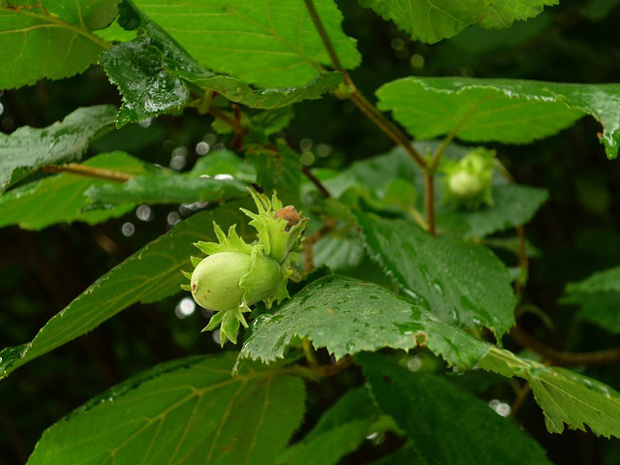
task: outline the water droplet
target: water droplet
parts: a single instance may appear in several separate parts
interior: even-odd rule
[[[147,205],[142,205],[138,206],[136,210],[136,217],[140,220],[145,221],[147,222],[152,220],[154,215],[152,209]]]
[[[201,141],[196,145],[195,149],[196,153],[200,156],[202,156],[208,153],[210,149],[210,145],[206,142],[205,141]]]
[[[133,235],[135,232],[135,227],[132,222],[127,222],[123,224],[121,229],[122,233],[125,237],[129,237]]]
[[[432,281],[432,286],[435,291],[442,296],[444,296],[445,293],[443,287],[435,280]]]
[[[219,181],[226,180],[234,180],[234,178],[232,175],[228,174],[218,174],[214,176],[215,181],[216,180],[221,180]]]
[[[169,225],[173,226],[177,224],[180,220],[181,219],[179,213],[175,212],[177,211],[171,211],[167,216],[167,221]]]
[[[178,318],[183,319],[189,316],[194,313],[196,308],[196,304],[192,298],[186,297],[181,300],[177,305],[175,309],[175,314]]]

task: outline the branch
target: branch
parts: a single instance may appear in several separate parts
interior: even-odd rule
[[[620,361],[620,348],[584,353],[573,353],[565,352],[549,347],[518,327],[514,327],[509,333],[510,337],[521,346],[532,350],[556,365],[562,365],[566,366],[577,365],[598,365],[614,363]]]
[[[131,174],[109,170],[96,168],[75,163],[69,163],[69,164],[57,166],[55,165],[45,165],[42,167],[43,171],[52,173],[67,172],[81,176],[94,178],[117,182],[126,182],[136,176]]]
[[[425,186],[425,207],[427,219],[428,231],[432,236],[436,236],[435,204],[434,191],[434,177],[433,173],[425,172],[424,176]]]
[[[323,198],[330,198],[331,196],[330,192],[327,189],[315,175],[311,171],[308,167],[304,165],[302,169],[303,174],[312,182],[319,191]]]

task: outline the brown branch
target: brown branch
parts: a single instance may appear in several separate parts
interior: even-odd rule
[[[522,277],[526,278],[529,268],[529,262],[527,257],[526,242],[526,238],[525,227],[522,225],[516,227],[516,232],[518,239],[518,267],[523,271],[521,272],[525,275]],[[518,277],[515,283],[515,291],[518,295],[523,289],[525,282],[521,282],[521,277]]]
[[[244,137],[249,134],[249,129],[241,125],[240,123],[220,109],[212,105],[209,107],[208,112],[210,114],[214,117],[222,121],[233,129],[237,135]]]
[[[311,171],[308,167],[304,165],[302,169],[303,174],[312,182],[319,191],[323,198],[330,198],[331,196],[330,192],[327,189],[315,175]]]
[[[304,2],[316,29],[324,45],[336,70],[341,72],[346,73],[334,48],[312,0],[304,0]]]
[[[341,359],[333,365],[324,365],[315,368],[312,370],[326,377],[334,375],[344,370],[353,364],[353,359],[349,354]]]
[[[105,169],[101,169],[75,163],[70,163],[68,164],[58,166],[54,165],[43,165],[42,170],[47,172],[54,173],[66,172],[86,177],[94,178],[117,182],[126,182],[133,178],[134,175],[122,172],[114,171]]]
[[[620,361],[620,348],[592,352],[584,353],[576,353],[564,352],[550,347],[539,341],[518,327],[514,327],[509,334],[515,342],[521,346],[532,350],[547,359],[555,365],[562,365],[566,366],[577,365],[597,365],[614,363]]]
[[[511,408],[510,417],[512,418],[516,417],[517,412],[518,412],[527,398],[531,391],[531,386],[527,380],[517,395],[513,404]]]

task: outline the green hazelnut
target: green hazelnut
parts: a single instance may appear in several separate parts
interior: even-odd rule
[[[492,183],[495,152],[484,148],[476,148],[469,152],[466,156],[459,160],[443,160],[442,169],[445,175],[444,180],[444,192],[446,201],[451,201],[459,207],[471,210],[476,210],[484,204],[493,205],[492,192]]]
[[[217,311],[223,311],[236,308],[241,301],[245,291],[239,285],[240,279],[250,271],[251,263],[250,255],[237,252],[222,252],[210,256],[201,261],[192,273],[191,280],[191,293],[198,304],[207,309]]]
[[[457,172],[450,176],[448,180],[448,184],[450,191],[460,197],[467,198],[478,196],[484,190],[485,186],[484,182],[477,175],[467,172],[460,171],[462,172]]]

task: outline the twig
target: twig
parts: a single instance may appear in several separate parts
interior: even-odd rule
[[[530,335],[518,327],[514,327],[509,333],[510,337],[521,346],[532,350],[550,361],[556,365],[572,366],[573,365],[597,365],[614,363],[620,361],[620,348],[592,352],[584,353],[574,353],[564,352],[547,346]]]
[[[315,175],[311,171],[308,167],[304,165],[302,169],[303,174],[312,182],[319,191],[323,198],[330,198],[331,196],[330,192],[327,189]]]
[[[531,391],[531,387],[527,380],[518,393],[513,404],[511,408],[510,417],[515,419],[517,412],[518,412]]]
[[[321,375],[326,377],[334,375],[344,370],[353,364],[353,359],[349,354],[341,359],[334,365],[326,365],[317,367],[314,371],[321,374]]]
[[[214,117],[222,121],[233,129],[237,135],[244,137],[249,134],[249,129],[243,126],[239,123],[233,118],[228,115],[220,109],[212,105],[209,107],[208,112],[210,114]]]
[[[107,180],[117,182],[126,182],[133,178],[135,175],[105,169],[101,169],[75,163],[71,163],[59,166],[53,165],[44,165],[41,170],[52,173],[67,172],[81,176]]]
[[[316,369],[320,367],[320,366],[316,358],[315,352],[313,347],[311,343],[307,337],[302,338],[302,346],[307,361],[309,365],[312,369]]]
[[[319,16],[312,0],[304,0],[307,9],[333,65],[334,69],[344,74],[345,83],[351,91],[349,98],[360,110],[392,140],[403,148],[420,167],[425,167],[427,163],[426,161],[413,146],[407,135],[401,130],[391,121],[387,118],[371,103],[366,98],[356,87],[353,83],[350,77],[344,68]]]
[[[525,227],[522,225],[516,227],[516,232],[518,239],[518,267],[522,270],[523,276],[518,278],[515,283],[515,292],[519,295],[522,291],[524,286],[527,279],[527,275],[529,268],[529,262],[527,257],[526,242],[526,238]]]

